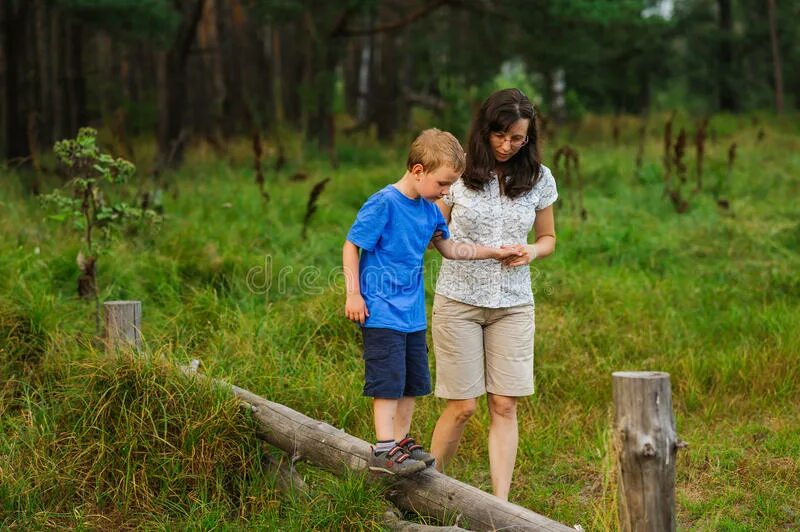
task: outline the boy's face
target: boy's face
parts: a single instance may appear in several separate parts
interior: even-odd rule
[[[441,198],[448,193],[451,185],[460,177],[461,173],[446,165],[444,165],[431,172],[425,171],[421,165],[415,165],[415,171],[419,166],[419,170],[414,172],[416,178],[416,191],[424,198],[430,201],[435,201]]]

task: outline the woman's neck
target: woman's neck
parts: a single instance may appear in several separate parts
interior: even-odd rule
[[[506,181],[506,168],[507,170],[506,164],[498,163],[494,170],[495,175],[498,182],[499,190],[501,194],[504,194]]]
[[[507,172],[508,167],[507,163],[503,162],[496,162],[494,170],[495,174],[499,177],[506,175],[506,170]]]

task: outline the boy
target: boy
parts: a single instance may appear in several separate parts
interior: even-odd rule
[[[408,435],[416,397],[429,394],[431,390],[427,356],[426,329],[423,277],[423,255],[430,241],[448,259],[501,259],[518,254],[510,249],[498,249],[450,241],[447,224],[434,201],[446,194],[465,168],[465,155],[459,142],[449,133],[434,128],[422,132],[412,144],[407,161],[407,170],[400,180],[372,195],[360,210],[343,246],[343,264],[347,294],[345,312],[347,317],[363,326],[365,373],[364,396],[372,396],[376,441],[368,463],[369,470],[405,476],[418,472],[433,464],[434,458]]]

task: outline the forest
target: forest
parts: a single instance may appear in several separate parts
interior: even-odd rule
[[[800,528],[800,82],[800,2],[783,0],[122,0],[0,0],[0,529],[325,530],[491,530],[456,511],[433,514],[396,503],[399,487],[358,469],[334,472],[309,457],[266,443],[257,413],[219,381],[235,385],[364,442],[374,442],[373,406],[363,394],[362,331],[346,318],[341,246],[360,207],[373,193],[402,177],[411,140],[431,126],[451,132],[466,149],[471,122],[483,101],[496,90],[517,87],[534,103],[539,156],[556,181],[555,252],[529,266],[535,305],[535,394],[518,403],[519,442],[509,501],[568,527],[606,531],[628,529],[612,372],[664,372],[669,375],[674,425],[681,442],[674,465],[673,530],[786,530]],[[488,400],[481,397],[446,476],[491,494]],[[138,348],[118,351],[107,346],[106,303],[139,301]],[[446,402],[433,396],[418,399],[411,429],[426,448]],[[423,274],[429,327],[441,255],[426,251]],[[428,330],[429,368],[435,378],[436,353]]]

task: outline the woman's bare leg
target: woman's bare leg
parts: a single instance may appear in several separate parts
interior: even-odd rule
[[[494,495],[507,501],[511,483],[516,458],[518,443],[518,428],[516,412],[517,398],[498,395],[488,394],[488,405],[491,418],[488,444],[491,478]]]
[[[431,441],[431,452],[436,458],[435,466],[439,471],[443,471],[456,452],[466,424],[475,411],[477,402],[475,398],[461,400],[447,400],[447,404],[436,424]]]

